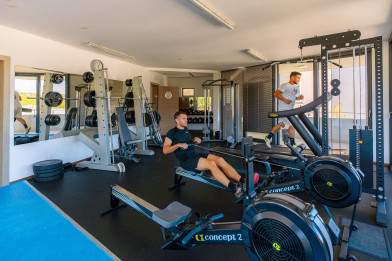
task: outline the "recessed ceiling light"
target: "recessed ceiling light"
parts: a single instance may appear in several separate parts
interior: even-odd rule
[[[16,6],[11,4],[8,4],[8,7],[12,8],[16,8]]]
[[[87,27],[81,27],[81,29],[85,30],[89,28]]]

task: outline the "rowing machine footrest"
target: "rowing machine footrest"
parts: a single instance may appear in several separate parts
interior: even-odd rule
[[[169,228],[177,226],[177,225],[185,220],[190,214],[192,210],[192,209],[176,201],[175,201],[171,203],[165,208],[160,210],[153,211],[152,219],[158,223],[165,228]]]

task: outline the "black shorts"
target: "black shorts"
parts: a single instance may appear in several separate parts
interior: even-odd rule
[[[196,169],[200,158],[207,158],[209,154],[205,153],[198,153],[198,155],[190,156],[191,157],[186,157],[181,161],[180,166],[184,169],[189,171],[198,172]]]

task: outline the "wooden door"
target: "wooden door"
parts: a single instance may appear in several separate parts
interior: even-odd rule
[[[158,112],[161,117],[160,125],[161,129],[161,135],[166,135],[167,131],[174,127],[175,123],[173,117],[175,112],[179,110],[179,87],[158,86]]]
[[[152,106],[152,107],[154,111],[158,111],[158,90],[159,84],[153,83],[151,83],[151,89],[150,93],[151,97],[150,101],[153,103]]]

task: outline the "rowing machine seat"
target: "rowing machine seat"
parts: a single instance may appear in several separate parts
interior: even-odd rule
[[[175,170],[176,174],[180,174],[185,173],[187,174],[196,176],[199,175],[201,176],[206,174],[205,171],[195,172],[186,170],[181,167],[176,167]]]
[[[165,208],[160,210],[158,210],[154,211],[152,217],[153,220],[165,228],[169,228],[177,226],[177,225],[185,220],[190,214],[192,209],[176,201],[175,201],[171,203]]]

